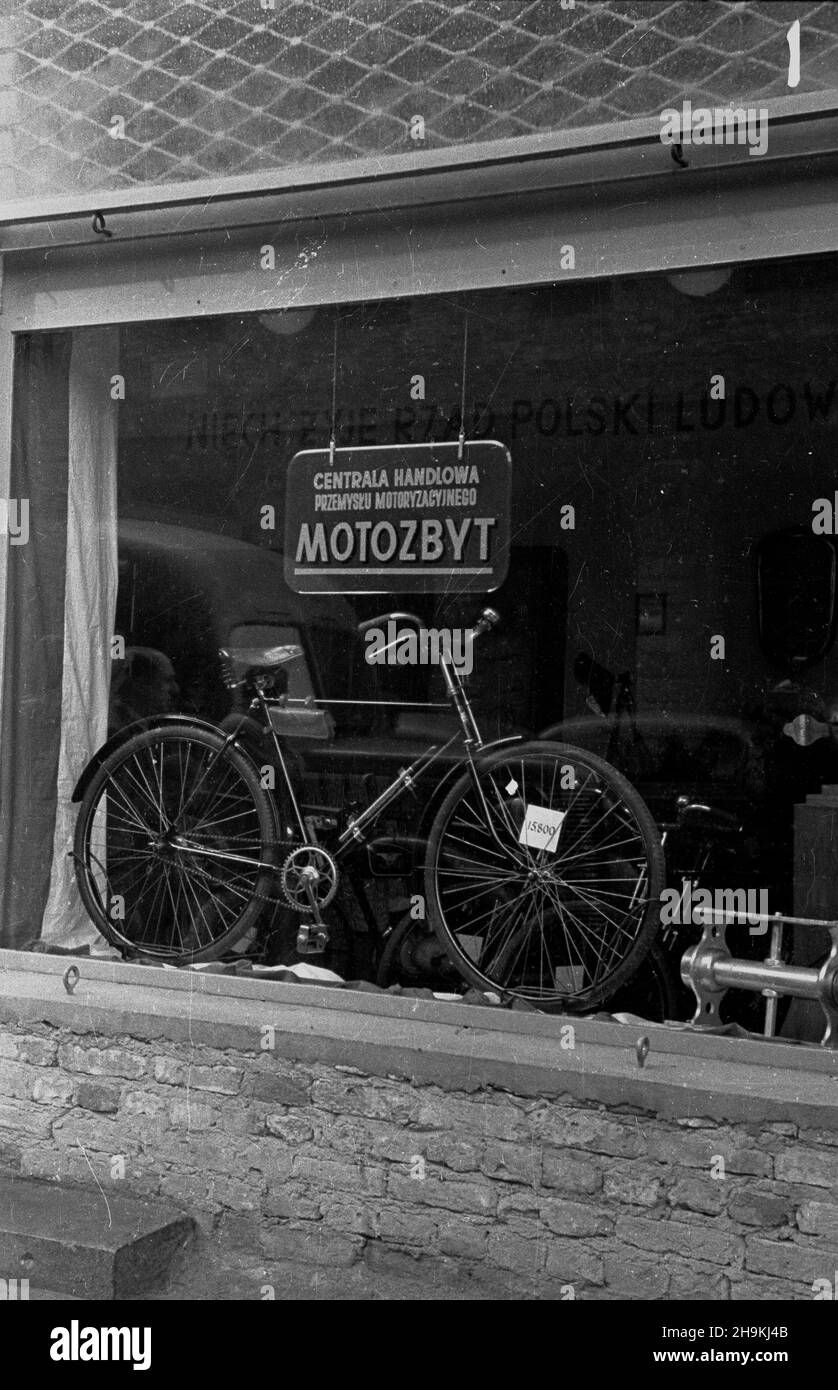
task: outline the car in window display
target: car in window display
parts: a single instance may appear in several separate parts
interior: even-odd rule
[[[126,671],[115,670],[112,685],[112,726],[124,724],[122,706],[141,716],[177,708],[210,719],[221,719],[230,712],[230,694],[224,682],[219,650],[229,647],[267,647],[292,643],[300,644],[304,659],[293,664],[289,693],[300,699],[314,695],[321,665],[328,669],[354,638],[356,619],[346,600],[331,596],[300,599],[284,583],[281,557],[269,549],[226,536],[163,522],[124,518],[118,528],[119,582],[115,631],[125,638]],[[313,730],[322,736],[325,723]]]

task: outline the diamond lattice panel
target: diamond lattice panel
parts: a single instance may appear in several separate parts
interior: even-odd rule
[[[838,87],[838,6],[830,3],[723,3],[719,0],[686,0],[679,3],[577,3],[565,9],[560,0],[475,0],[466,5],[423,0],[289,0],[200,3],[165,0],[80,0],[0,0],[0,161],[4,199],[202,178],[415,150],[410,118],[423,116],[425,149],[658,114],[663,107],[690,97],[694,104],[740,102],[789,93],[786,30],[795,18],[802,25],[800,92]]]

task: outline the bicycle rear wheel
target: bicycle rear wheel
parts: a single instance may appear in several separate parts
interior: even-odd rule
[[[105,759],[88,786],[81,803],[74,842],[76,876],[82,900],[97,928],[118,949],[176,963],[211,961],[233,945],[253,926],[264,907],[279,836],[276,809],[250,760],[212,729],[181,726],[152,728],[134,736]]]
[[[479,760],[454,786],[438,811],[430,833],[425,874],[427,910],[435,932],[462,976],[476,987],[518,996],[546,1009],[593,1008],[608,999],[635,972],[649,950],[659,926],[660,896],[664,882],[664,855],[654,820],[639,794],[615,769],[594,754],[566,745],[541,741],[502,749]]]

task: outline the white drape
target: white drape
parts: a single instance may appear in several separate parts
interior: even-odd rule
[[[71,852],[78,808],[69,798],[85,763],[107,737],[111,642],[115,621],[118,574],[117,551],[117,402],[111,398],[111,379],[118,371],[118,330],[98,328],[74,332],[70,368],[67,546],[62,693],[62,726],[57,785],[58,796],[49,897],[43,919],[42,940],[66,946],[103,945],[102,940],[83,909],[75,883]]]

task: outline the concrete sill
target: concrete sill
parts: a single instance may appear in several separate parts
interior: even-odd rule
[[[666,1118],[702,1117],[751,1123],[781,1121],[807,1128],[838,1130],[838,1054],[818,1048],[687,1033],[672,1029],[524,1013],[466,1005],[132,965],[116,962],[0,951],[0,1022],[29,1026],[44,1023],[97,1034],[105,1046],[116,1037],[187,1042],[233,1052],[260,1053],[264,1028],[274,1028],[274,1054],[286,1059],[355,1067],[368,1074],[399,1077],[458,1091],[495,1087],[526,1096],[568,1097],[637,1109]],[[636,1042],[645,1033],[652,1046],[643,1070],[637,1065]],[[64,972],[73,963],[81,975],[72,995],[63,987]],[[574,1028],[573,1047],[568,1047],[568,1023]]]

